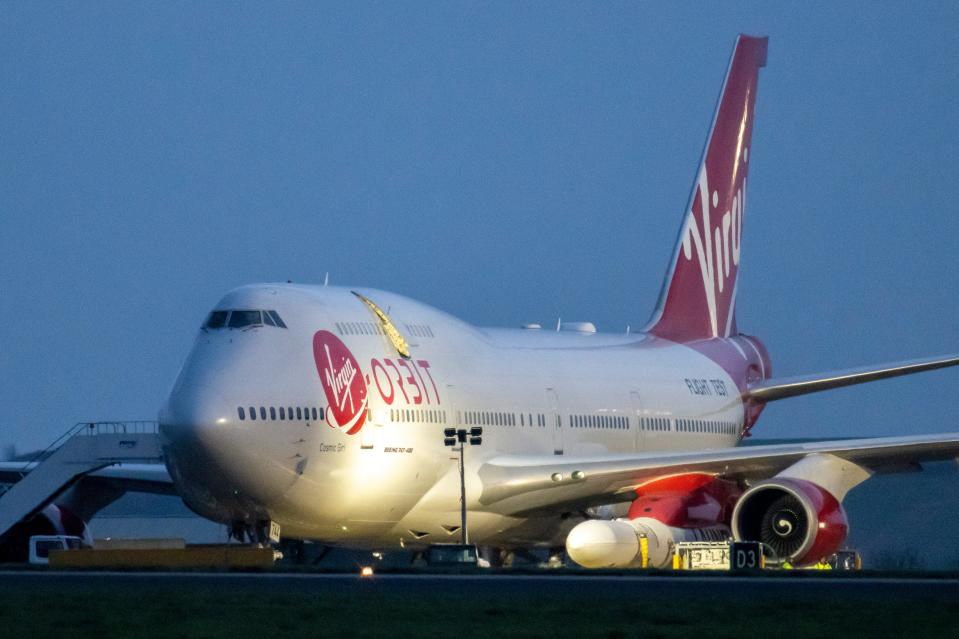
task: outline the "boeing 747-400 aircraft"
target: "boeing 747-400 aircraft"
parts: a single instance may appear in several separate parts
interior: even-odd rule
[[[634,566],[639,561],[639,535],[647,535],[650,563],[664,566],[676,541],[730,538],[763,541],[776,552],[775,562],[812,563],[835,552],[847,538],[847,521],[841,502],[849,490],[875,473],[915,468],[917,463],[959,456],[959,434],[931,435],[741,447],[768,401],[958,364],[959,355],[787,379],[774,378],[769,356],[760,339],[739,332],[736,303],[749,166],[755,161],[751,147],[759,71],[766,63],[767,38],[738,37],[656,310],[642,334],[601,334],[589,323],[568,324],[559,330],[479,328],[407,297],[370,288],[273,284],[250,285],[228,292],[210,312],[158,418],[169,479],[193,511],[257,538],[267,523],[278,523],[285,537],[374,550],[421,547],[460,539],[460,488],[457,458],[444,443],[444,429],[483,427],[483,443],[466,454],[466,499],[472,542],[499,548],[564,547],[575,561],[586,567]]]

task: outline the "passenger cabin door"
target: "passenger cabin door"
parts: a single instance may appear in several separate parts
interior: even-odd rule
[[[374,451],[382,438],[382,433],[387,430],[385,425],[389,423],[389,409],[385,406],[377,406],[375,409],[369,406],[367,408],[367,423],[360,431],[360,446],[361,450]]]
[[[642,428],[643,424],[641,397],[639,391],[635,390],[630,391],[631,416],[630,419],[630,427],[634,429],[634,450],[641,453],[645,448],[645,430]]]
[[[552,439],[554,455],[564,455],[564,437],[562,424],[562,420],[558,395],[554,388],[547,388],[547,428],[552,431]]]

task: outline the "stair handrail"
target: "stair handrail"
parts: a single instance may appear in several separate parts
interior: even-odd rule
[[[158,432],[158,422],[155,420],[125,420],[121,421],[112,421],[86,422],[87,429],[82,429],[76,434],[85,435],[114,434],[149,434]]]
[[[26,476],[32,467],[48,457],[68,440],[75,436],[81,435],[154,433],[158,432],[158,422],[154,420],[128,420],[124,421],[78,422],[61,435],[44,449],[26,461],[21,469],[17,471],[21,479]]]

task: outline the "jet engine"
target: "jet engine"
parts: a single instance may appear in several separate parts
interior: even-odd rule
[[[570,531],[566,541],[566,549],[568,556],[581,566],[588,568],[622,568],[639,565],[641,561],[640,537],[645,534],[648,542],[648,563],[650,567],[665,567],[670,565],[674,544],[684,541],[709,541],[724,540],[729,537],[729,529],[721,524],[700,528],[679,528],[666,525],[658,520],[646,517],[633,519],[588,520],[579,524]]]
[[[767,558],[770,563],[810,564],[830,555],[840,548],[848,533],[848,521],[840,502],[828,491],[809,481],[798,479],[776,478],[758,483],[745,492],[736,504],[732,516],[732,530],[735,540],[761,541],[775,552],[777,557]]]

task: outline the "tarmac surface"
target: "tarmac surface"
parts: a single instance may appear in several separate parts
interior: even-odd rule
[[[167,572],[13,570],[0,572],[0,578],[6,587],[26,586],[43,584],[44,588],[85,588],[92,585],[108,585],[121,589],[128,586],[187,584],[232,590],[261,590],[274,594],[286,591],[305,592],[344,591],[452,594],[458,592],[497,594],[532,591],[543,594],[583,591],[595,596],[651,593],[695,597],[721,590],[734,589],[743,596],[755,600],[780,598],[801,592],[805,595],[822,596],[894,597],[898,595],[954,597],[959,601],[959,577],[905,577],[800,573],[795,575],[741,576],[713,574],[692,574],[680,576],[657,574],[635,575],[609,574],[484,574],[380,573],[364,578],[357,573],[205,572]]]
[[[581,639],[683,639],[699,636],[722,639],[789,636],[830,638],[867,636],[894,639],[911,636],[959,637],[959,578],[952,574],[921,577],[858,574],[772,573],[746,577],[723,574],[603,574],[557,571],[534,574],[497,573],[459,574],[381,572],[364,579],[358,573],[276,572],[74,572],[30,569],[0,571],[0,634],[45,639],[100,639],[117,636],[127,639],[235,639],[239,636],[301,638],[456,637],[460,639],[549,639],[571,636]]]

